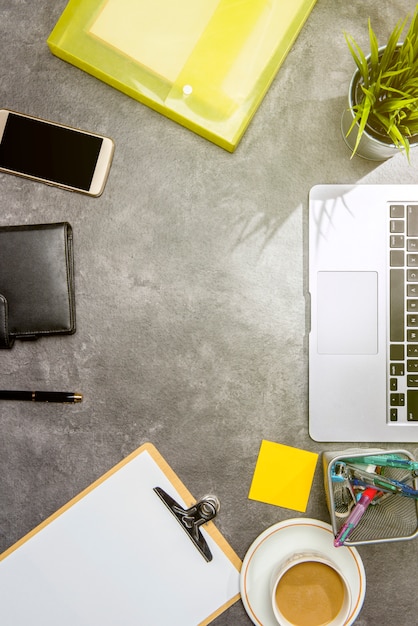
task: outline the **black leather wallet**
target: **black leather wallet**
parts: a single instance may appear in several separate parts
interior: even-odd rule
[[[74,333],[76,329],[75,316],[74,264],[73,255],[73,237],[71,225],[66,222],[49,224],[0,227],[0,348],[12,348],[15,339],[33,340],[43,336]]]

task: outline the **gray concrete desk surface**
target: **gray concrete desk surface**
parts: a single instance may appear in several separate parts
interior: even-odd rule
[[[248,499],[247,495],[262,438],[317,452],[341,448],[341,444],[317,444],[308,436],[306,311],[307,195],[314,183],[417,182],[418,153],[413,155],[410,167],[402,155],[380,164],[350,158],[338,128],[353,67],[343,36],[344,29],[366,44],[368,15],[383,42],[398,19],[414,9],[415,1],[319,0],[234,154],[228,153],[49,53],[45,40],[65,7],[65,0],[0,0],[0,106],[111,135],[117,147],[105,194],[96,199],[0,174],[0,221],[2,225],[69,220],[74,229],[78,328],[75,336],[20,343],[1,354],[0,387],[75,390],[85,394],[81,405],[65,406],[3,402],[0,407],[0,551],[4,550],[146,440],[154,443],[195,497],[216,492],[222,504],[217,524],[242,559],[253,540],[271,524],[301,514]],[[418,541],[361,547],[367,578],[366,604],[356,623],[360,626],[416,625],[418,606],[416,588]],[[319,462],[306,516],[329,521]],[[216,626],[250,624],[240,601],[215,621]],[[404,446],[417,456],[418,444]]]

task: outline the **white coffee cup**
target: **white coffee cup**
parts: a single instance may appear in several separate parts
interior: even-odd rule
[[[344,574],[339,566],[325,555],[314,552],[306,552],[291,555],[276,567],[271,578],[271,599],[272,607],[277,623],[281,626],[344,626],[349,616],[351,607],[351,594],[350,587]]]

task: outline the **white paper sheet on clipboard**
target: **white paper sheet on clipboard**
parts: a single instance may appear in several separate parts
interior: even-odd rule
[[[239,580],[240,560],[211,521],[201,529],[214,558],[207,563],[178,523],[152,489],[159,486],[186,508],[196,502],[152,444],[145,444],[0,556],[0,624],[18,626],[37,624],[44,626],[113,626],[120,623],[124,626],[181,624],[187,626],[208,624],[239,598]]]

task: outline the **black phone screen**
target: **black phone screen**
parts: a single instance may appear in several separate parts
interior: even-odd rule
[[[89,191],[102,143],[101,137],[89,135],[82,132],[55,125],[39,120],[24,117],[9,113],[0,147],[0,167],[14,172],[23,174],[75,188]]]

